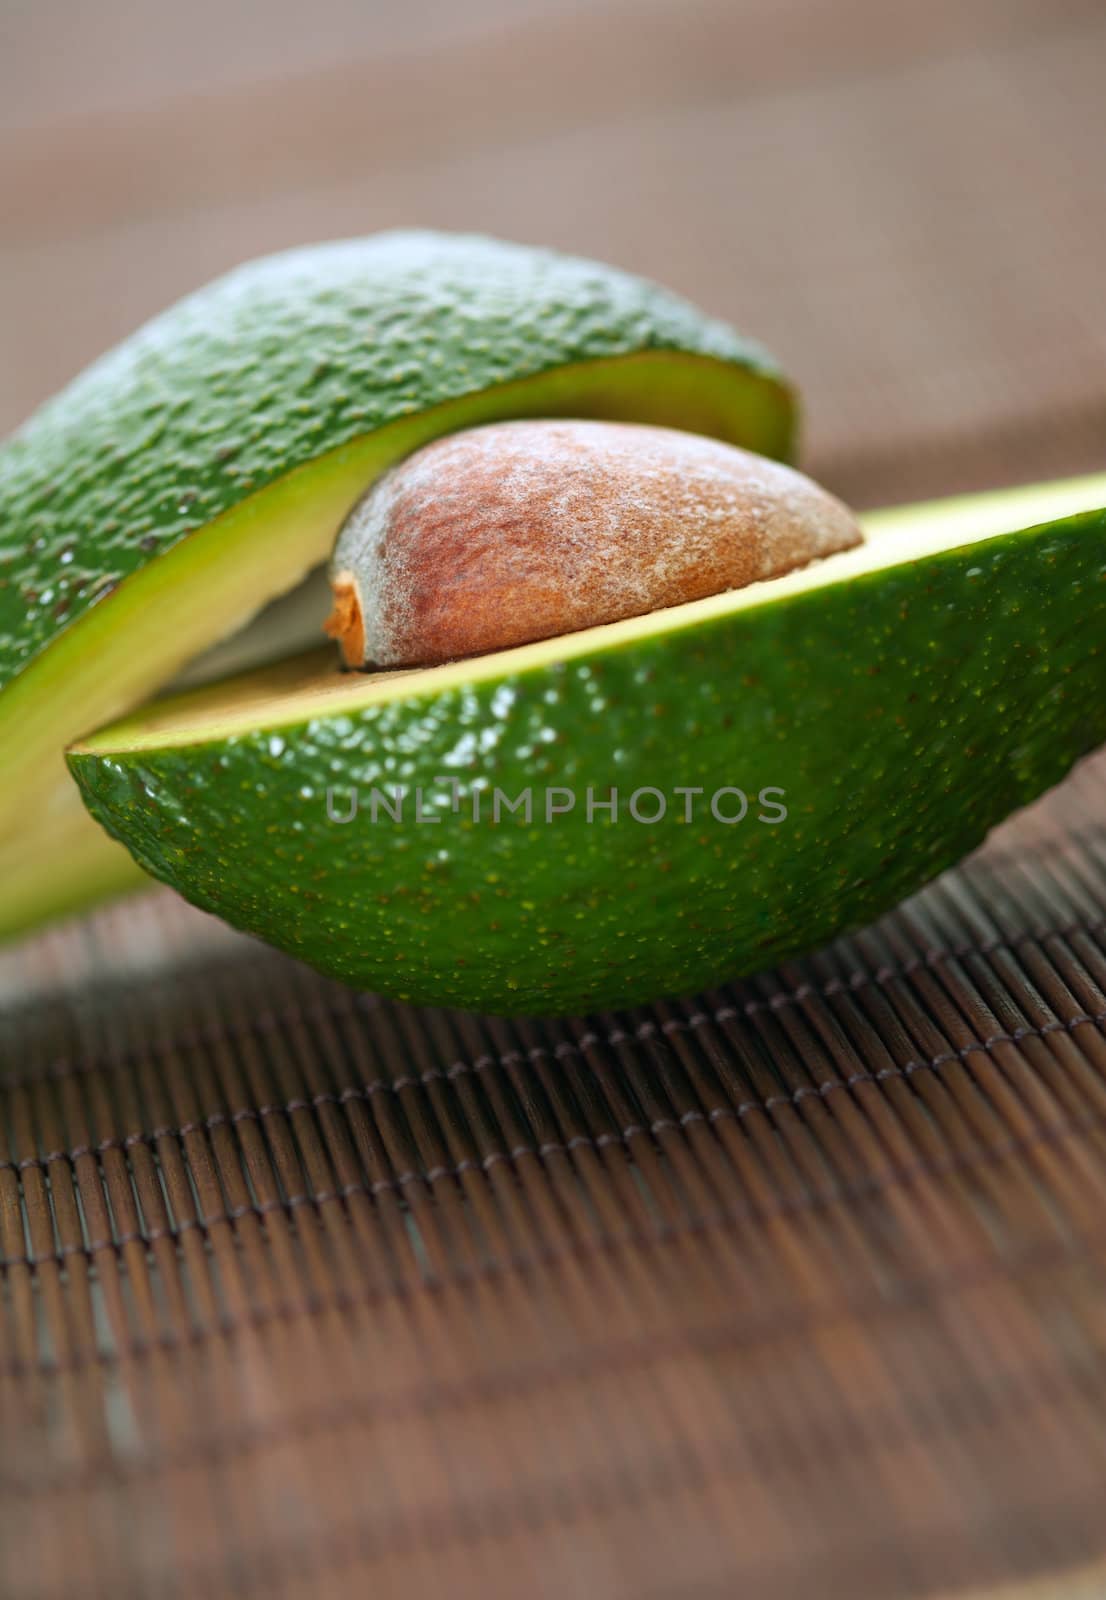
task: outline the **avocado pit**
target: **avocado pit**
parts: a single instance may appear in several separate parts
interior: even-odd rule
[[[333,599],[332,610],[324,624],[324,633],[338,641],[345,667],[359,667],[365,660],[365,640],[364,619],[356,577],[350,571],[340,571],[331,578]]]
[[[497,651],[652,612],[778,577],[862,542],[861,530],[845,505],[803,475],[767,458],[704,436],[648,425],[572,420],[522,420],[482,426],[437,439],[392,468],[360,499],[340,533],[332,566],[333,609],[324,630],[338,641],[346,667],[419,667]]]

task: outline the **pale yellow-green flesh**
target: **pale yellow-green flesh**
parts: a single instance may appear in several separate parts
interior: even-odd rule
[[[103,744],[94,737],[82,741],[84,748],[133,749],[296,721],[308,710],[339,710],[411,690],[410,677],[444,688],[554,658],[567,659],[594,646],[598,632],[628,642],[762,602],[770,588],[773,598],[1039,523],[1106,505],[1106,473],[1085,478],[874,512],[862,518],[866,544],[787,577],[665,611],[504,653],[419,672],[383,674],[374,679],[334,672],[332,652],[285,662],[246,676],[230,688],[200,689],[165,704],[153,703],[110,729]],[[0,912],[0,934],[133,886],[141,878],[129,856],[74,807],[75,791],[62,767],[61,783],[40,803],[37,821],[23,828],[19,842],[0,853],[0,868],[7,891]],[[337,520],[372,471],[362,458],[356,472],[348,461],[334,462],[332,477],[321,483],[318,469],[310,473],[310,506],[293,493],[282,508],[269,501],[266,516],[276,520],[266,542],[291,545],[277,589],[290,587],[321,553],[314,545],[305,563],[302,527],[307,518],[326,523],[325,544],[329,544]],[[111,646],[111,626],[128,634],[126,649],[142,651],[135,630],[157,651],[156,596],[172,597],[175,614],[181,606],[171,577],[159,588],[155,581],[172,562],[176,551],[156,564],[143,591],[145,612],[126,618],[120,606],[110,622],[104,605],[105,644]],[[238,612],[222,611],[220,628],[204,632],[205,643],[241,617],[244,588],[256,582],[250,566],[257,556],[248,504],[241,508],[243,564],[235,590]],[[205,568],[198,562],[188,596],[203,606]],[[182,655],[165,671],[165,642],[160,640],[161,682],[186,658]],[[293,541],[283,518],[297,519],[300,537]],[[150,688],[148,679],[130,696],[132,702]],[[195,655],[198,629],[188,630]]]
[[[86,812],[73,782],[52,791],[49,808],[35,827],[28,828],[20,837],[20,850],[3,853],[3,900],[0,906],[0,937],[68,915],[124,893],[149,886],[150,881],[125,850],[105,833]]]

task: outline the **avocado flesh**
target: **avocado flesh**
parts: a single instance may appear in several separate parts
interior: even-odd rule
[[[0,762],[6,781],[0,802],[0,938],[138,880],[132,863],[73,809],[61,753],[67,742],[144,700],[324,560],[350,507],[385,467],[443,432],[516,416],[576,415],[656,422],[711,434],[776,457],[791,453],[795,406],[789,388],[760,349],[661,289],[604,266],[483,239],[427,234],[397,234],[312,248],[250,264],[182,302],[96,364],[0,447]]]
[[[83,911],[101,902],[149,886],[149,879],[127,852],[93,823],[68,775],[47,797],[46,804],[35,825],[26,827],[0,851],[0,880],[4,886],[0,909],[0,936],[13,936],[51,920]]]
[[[68,759],[88,808],[146,869],[204,908],[339,977],[405,999],[504,1013],[581,1011],[692,991],[793,955],[880,914],[979,844],[994,823],[1059,780],[1078,757],[1106,738],[1106,476],[871,515],[865,545],[778,580],[557,639],[424,671],[342,676],[328,650],[157,702],[75,746]],[[586,821],[583,791],[610,788],[663,790],[669,811],[659,823]],[[472,821],[473,786],[514,797],[531,786],[538,816]],[[733,787],[750,797],[750,815],[731,826],[710,815],[709,796]],[[403,822],[369,818],[368,795],[401,784],[408,792]],[[547,824],[540,816],[546,788],[574,789],[577,808]],[[757,794],[782,789],[786,820],[759,823]],[[328,787],[341,815],[354,788],[363,812],[348,824],[327,818]],[[676,789],[703,789],[690,823]],[[441,775],[458,779],[460,810],[452,813]],[[416,786],[437,824],[411,817]]]

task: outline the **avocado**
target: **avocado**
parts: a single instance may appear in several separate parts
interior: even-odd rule
[[[246,265],[181,302],[95,364],[0,447],[0,763],[6,779],[0,803],[0,933],[15,930],[136,880],[132,861],[90,823],[61,765],[64,744],[142,700],[326,559],[342,519],[380,471],[437,435],[500,418],[566,415],[657,423],[709,434],[777,458],[791,454],[795,411],[792,392],[765,352],[667,292],[606,266],[477,237],[400,232],[294,251]]]
[[[339,977],[401,998],[505,1013],[582,1011],[692,991],[807,950],[887,909],[979,844],[994,823],[1056,782],[1106,731],[1106,476],[869,516],[865,543],[798,571],[728,593],[464,661],[421,669],[341,675],[325,650],[165,699],[77,744],[67,758],[88,808],[146,869],[204,908]]]

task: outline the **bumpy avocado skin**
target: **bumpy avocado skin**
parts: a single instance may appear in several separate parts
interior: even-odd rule
[[[407,999],[506,1013],[580,1011],[691,991],[803,951],[884,911],[976,846],[999,819],[1058,781],[1077,758],[1106,737],[1106,512],[1098,512],[866,574],[594,654],[440,693],[203,744],[131,753],[75,754],[70,762],[89,808],[147,869],[201,905],[336,976]],[[696,821],[683,823],[681,801],[658,824],[587,822],[581,809],[550,824],[470,822],[468,796],[474,782],[515,794],[524,785],[633,789],[702,787]],[[461,781],[461,811],[430,825],[328,821],[324,794],[401,783],[445,795],[439,774]],[[733,827],[714,821],[704,800],[722,786],[783,789],[788,818],[774,826],[748,818]]]
[[[606,266],[478,237],[403,232],[308,248],[249,263],[177,304],[90,368],[0,448],[0,691],[59,634],[135,572],[254,493],[300,467],[398,419],[486,389],[569,365],[652,350],[677,350],[738,366],[763,378],[764,403],[743,443],[766,454],[788,456],[794,419],[792,396],[766,354],[669,292]]]

